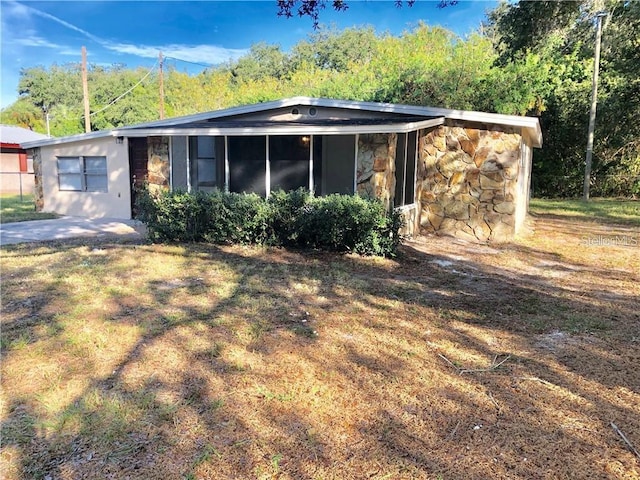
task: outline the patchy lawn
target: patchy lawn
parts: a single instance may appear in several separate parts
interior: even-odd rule
[[[5,223],[25,221],[57,218],[56,214],[51,213],[35,212],[35,206],[33,195],[23,195],[21,200],[20,195],[14,195],[4,194],[0,196],[0,223]]]
[[[434,237],[406,245],[398,261],[255,248],[71,242],[5,247],[0,251],[2,272],[2,478],[279,479],[483,479],[640,478],[640,462],[611,425],[612,421],[637,449],[640,442],[640,233],[637,228],[538,214],[532,236],[507,246],[477,246]]]
[[[555,215],[560,217],[609,223],[626,224],[640,227],[640,200],[623,200],[608,198],[594,198],[587,202],[577,199],[573,200],[561,199],[531,199],[531,211],[535,214]]]

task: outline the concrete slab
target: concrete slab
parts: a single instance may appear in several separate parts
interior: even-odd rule
[[[144,234],[144,226],[140,221],[103,218],[92,219],[80,217],[65,216],[57,219],[9,223],[0,225],[0,246],[19,243],[68,239],[82,237],[91,237],[100,238],[110,236],[142,238]]]

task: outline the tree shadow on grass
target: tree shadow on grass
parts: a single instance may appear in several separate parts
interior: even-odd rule
[[[624,424],[633,440],[640,435],[637,405],[639,380],[633,361],[632,327],[638,320],[637,299],[619,292],[617,315],[626,317],[619,323],[609,309],[587,297],[579,298],[540,277],[519,276],[472,261],[460,262],[407,247],[404,256],[395,262],[325,254],[188,245],[179,247],[135,246],[141,259],[180,264],[169,274],[148,279],[136,292],[113,291],[104,323],[138,329],[137,338],[122,338],[124,355],[110,362],[108,373],[92,375],[86,386],[55,415],[46,415],[35,398],[6,394],[8,407],[3,424],[3,443],[11,455],[18,455],[17,476],[39,478],[346,478],[448,478],[558,478],[572,475],[615,478],[634,471],[633,458],[606,425],[609,420]],[[603,335],[589,335],[580,325],[561,342],[549,343],[548,336],[562,330],[575,312],[608,322]],[[107,261],[117,263],[132,246],[117,246]],[[490,369],[494,356],[510,357],[500,368]],[[64,284],[48,285],[62,296]],[[617,363],[621,370],[612,376],[610,366]],[[462,368],[481,370],[460,374]]]

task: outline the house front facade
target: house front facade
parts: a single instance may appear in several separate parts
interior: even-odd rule
[[[130,218],[134,212],[136,188],[146,183],[150,188],[195,191],[224,190],[234,192],[253,192],[266,196],[278,189],[291,190],[303,187],[321,196],[333,193],[354,194],[379,199],[389,208],[399,208],[405,214],[408,234],[435,232],[477,241],[508,240],[520,230],[528,209],[532,148],[540,147],[542,140],[537,119],[532,118],[401,105],[299,97],[205,113],[105,131],[26,143],[23,147],[32,149],[36,174],[36,199],[38,209],[74,216]]]

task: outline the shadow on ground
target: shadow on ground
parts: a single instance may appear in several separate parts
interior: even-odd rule
[[[477,247],[435,240],[405,246],[397,261],[322,254],[195,245],[169,247],[122,242],[41,246],[33,252],[17,247],[4,252],[2,338],[4,402],[2,429],[5,478],[467,478],[631,478],[638,475],[638,462],[610,426],[613,420],[631,440],[640,444],[639,301],[633,286],[605,292],[592,283],[638,285],[638,272],[601,268],[586,263],[572,262],[552,250],[526,246],[478,247],[481,254],[469,255]],[[99,291],[107,297],[103,311],[85,307]],[[154,275],[148,261],[168,266]],[[67,317],[86,319],[82,328],[67,321]],[[489,255],[519,260],[486,262]],[[11,370],[21,364],[25,374],[18,379]],[[44,348],[54,350],[45,362],[40,359]]]

